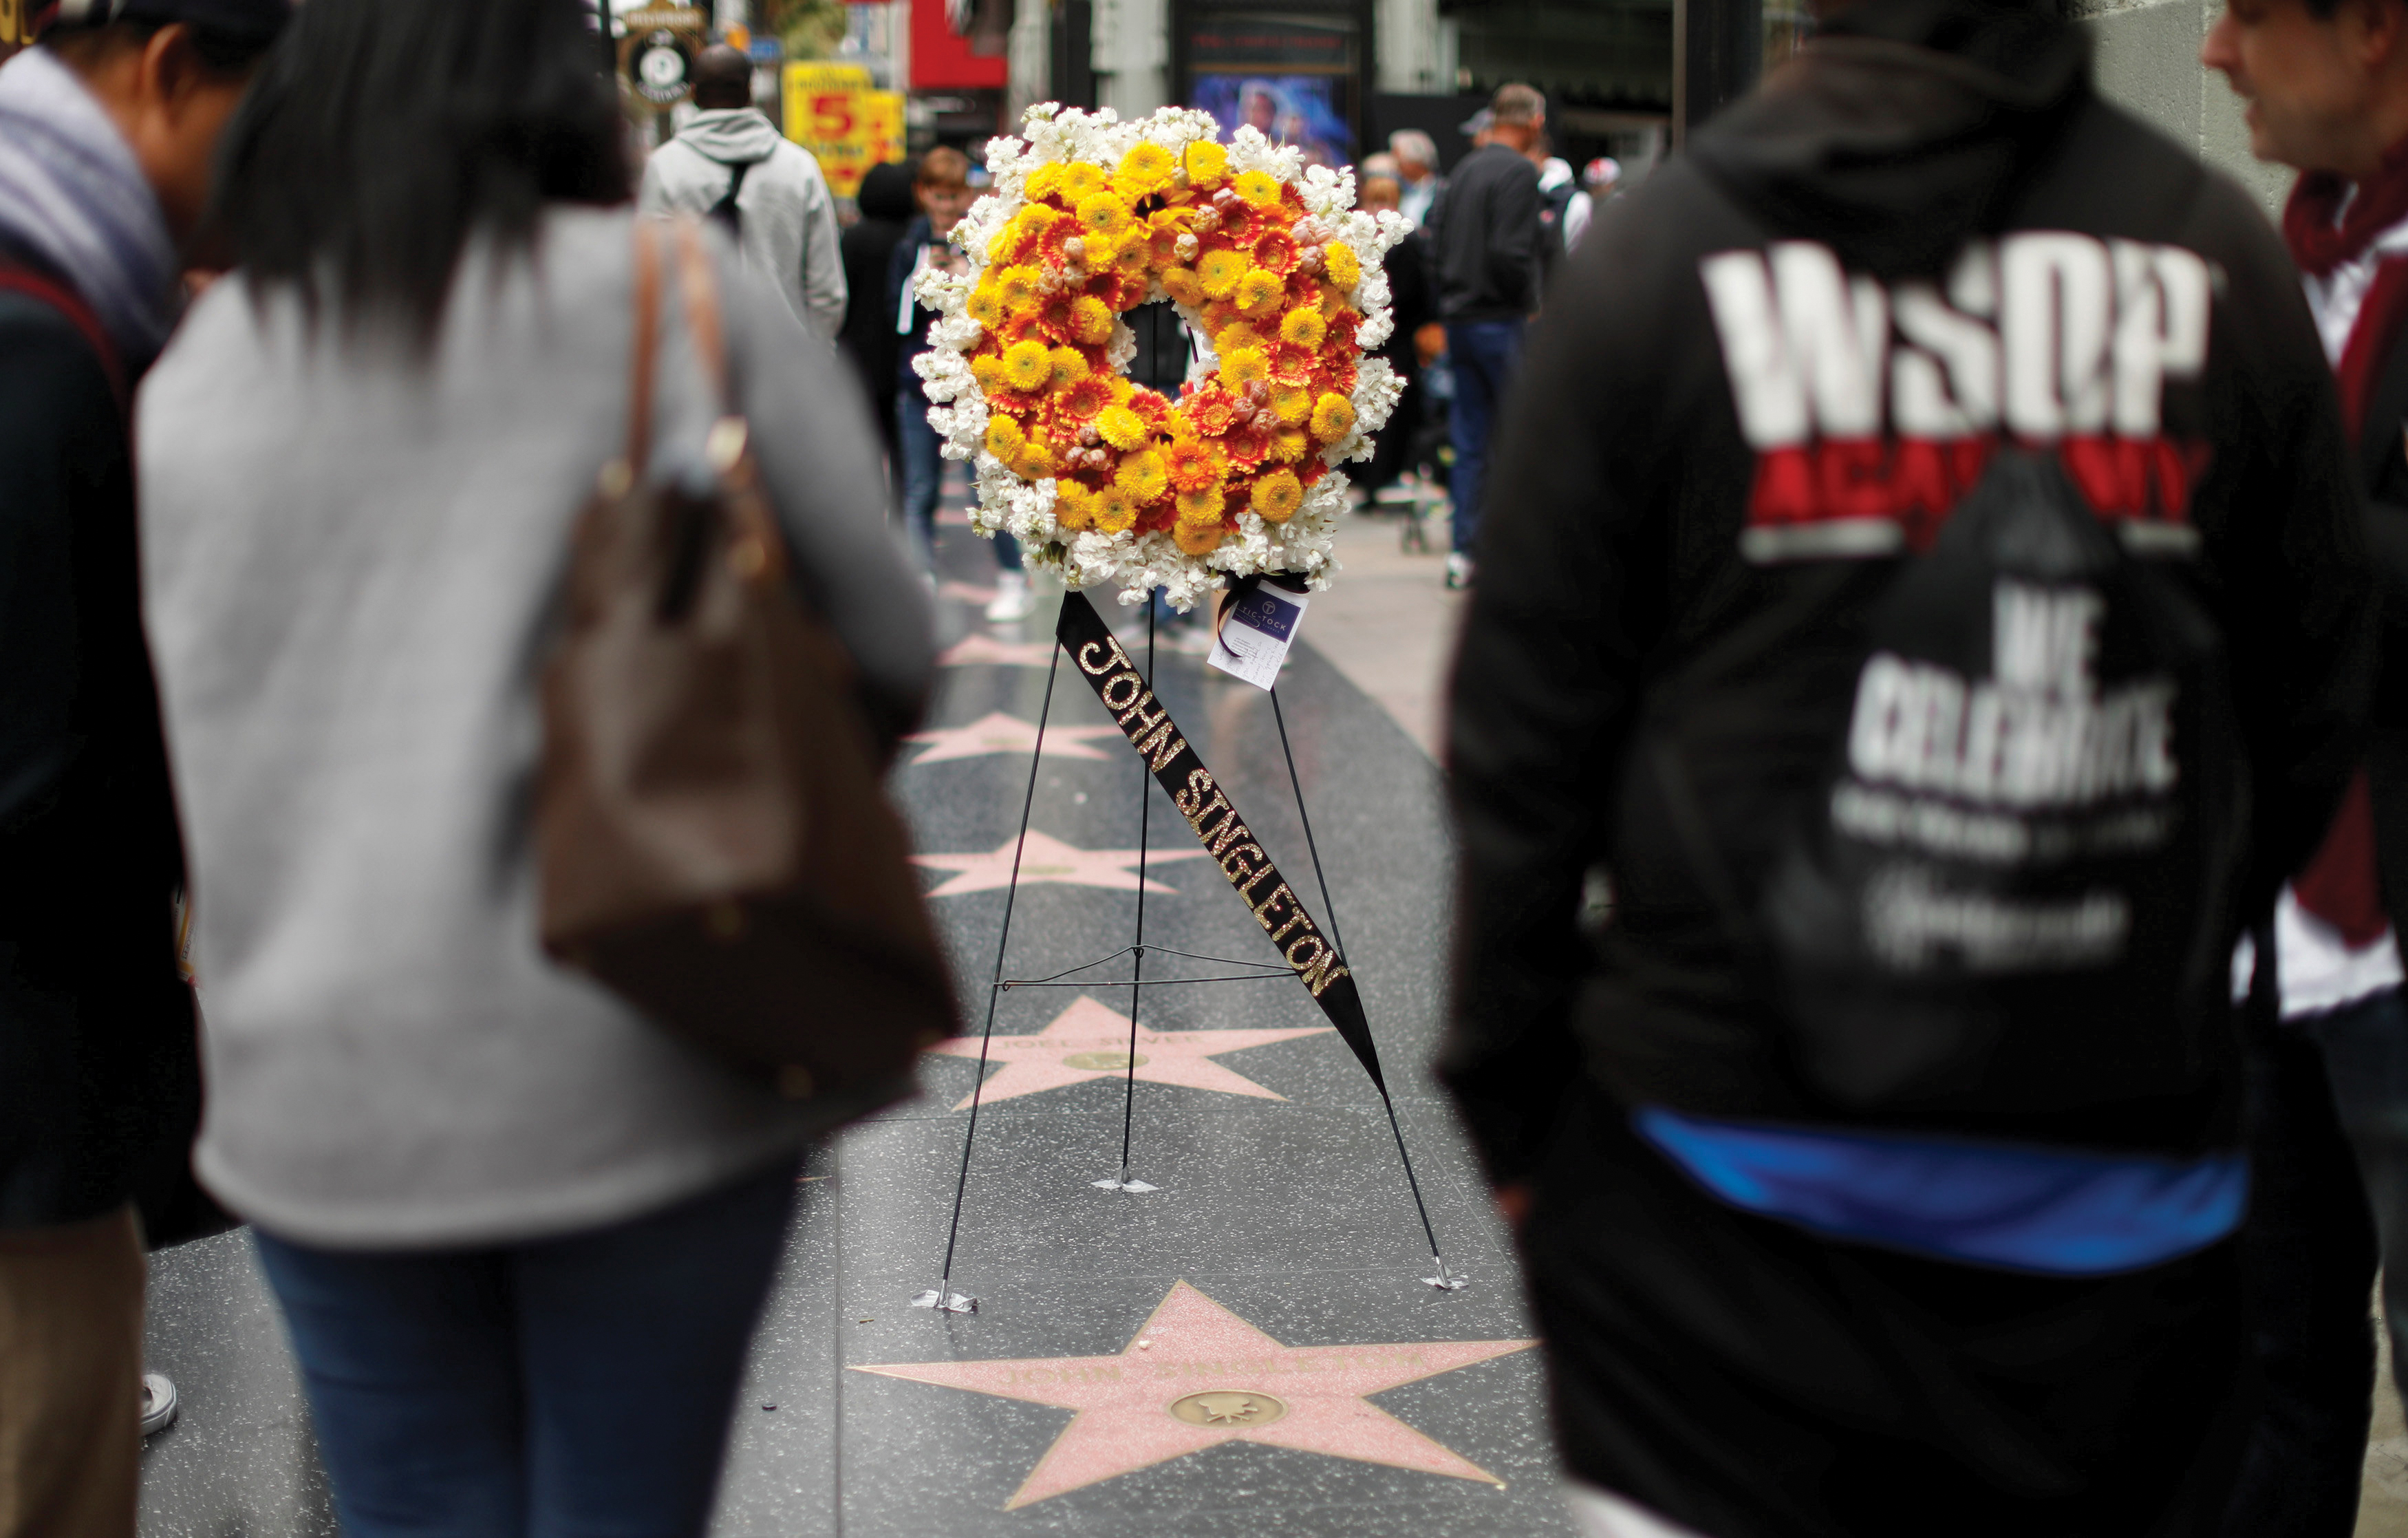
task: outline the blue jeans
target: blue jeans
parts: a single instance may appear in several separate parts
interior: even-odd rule
[[[486,1248],[394,1252],[329,1251],[255,1233],[262,1265],[285,1314],[345,1538],[683,1538],[704,1532],[752,1330],[782,1249],[795,1189],[795,1162],[782,1159],[770,1170],[642,1218],[562,1238]]]
[[[904,513],[907,531],[926,570],[935,571],[935,516],[943,473],[940,439],[926,419],[928,402],[916,388],[899,389],[896,403],[897,428],[901,450]],[[1004,570],[1022,569],[1022,553],[1016,540],[1009,534],[997,534],[994,539],[997,566]]]
[[[1454,550],[1468,555],[1473,554],[1487,472],[1488,450],[1498,410],[1505,397],[1522,353],[1525,323],[1519,320],[1451,323],[1446,326],[1449,356],[1455,382],[1450,425],[1456,459],[1450,474]]]

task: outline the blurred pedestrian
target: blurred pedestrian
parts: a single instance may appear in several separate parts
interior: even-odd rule
[[[685,128],[649,157],[641,180],[638,207],[646,215],[711,217],[724,226],[747,267],[775,287],[810,333],[831,341],[845,322],[848,284],[833,198],[814,155],[783,137],[752,100],[752,62],[744,51],[721,43],[705,49],[695,60],[693,80],[695,114]]]
[[[2270,927],[2274,972],[2251,1040],[2258,1076],[2254,1151],[2258,1192],[2246,1234],[2259,1361],[2268,1397],[2224,1530],[2237,1538],[2313,1538],[2353,1531],[2363,1481],[2375,1352],[2365,1312],[2381,1257],[2384,1314],[2397,1351],[2408,1342],[2408,1021],[2393,906],[2408,898],[2408,464],[2401,453],[2401,417],[2408,414],[2408,9],[2398,0],[2258,0],[2220,13],[2201,54],[2246,100],[2254,152],[2300,172],[2281,223],[2338,386],[2379,576],[2383,654],[2369,759],[2315,858],[2287,884]]]
[[[956,273],[968,271],[968,259],[950,237],[972,200],[968,156],[953,147],[938,146],[921,156],[913,191],[921,210],[890,259],[886,301],[898,337],[896,409],[902,451],[905,526],[933,583],[936,572],[936,513],[944,470],[939,437],[926,419],[930,405],[912,362],[929,350],[928,331],[937,312],[916,301],[915,286],[921,275],[930,269]],[[1017,540],[1000,532],[993,538],[997,589],[985,610],[985,618],[1001,624],[1024,618],[1033,607]]]
[[[1375,501],[1380,491],[1397,483],[1412,464],[1413,446],[1422,414],[1421,367],[1415,334],[1433,318],[1425,248],[1417,232],[1389,249],[1382,264],[1389,284],[1394,329],[1375,353],[1387,361],[1405,388],[1378,438],[1372,459],[1362,477],[1365,494]],[[1402,191],[1395,177],[1370,176],[1360,183],[1357,205],[1366,210],[1397,209]]]
[[[1538,168],[1526,155],[1544,127],[1544,99],[1527,84],[1506,84],[1496,91],[1478,136],[1482,144],[1458,163],[1429,221],[1429,252],[1436,273],[1437,311],[1445,327],[1455,390],[1450,424],[1455,455],[1452,471],[1453,548],[1448,558],[1447,585],[1468,586],[1474,569],[1491,432],[1520,359],[1525,323],[1537,308],[1541,279],[1542,208]]]
[[[783,1247],[800,1151],[847,1108],[780,1094],[663,1030],[539,948],[530,808],[544,731],[538,697],[578,512],[625,451],[638,237],[674,263],[671,234],[633,211],[617,104],[579,0],[309,0],[229,133],[217,219],[238,267],[200,299],[141,399],[144,595],[193,873],[211,1100],[197,1160],[208,1186],[253,1224],[261,1264],[284,1315],[344,1533],[687,1535],[703,1531],[752,1330]],[[710,237],[733,388],[723,401],[674,298],[663,302],[650,435],[652,474],[667,484],[710,483],[706,438],[724,409],[739,412],[803,588],[851,655],[867,713],[888,742],[915,721],[933,668],[926,600],[884,529],[869,427],[829,348],[814,345],[780,293]]]
[[[1564,216],[1564,238],[1567,251],[1576,250],[1593,218],[1597,206],[1612,197],[1621,174],[1619,163],[1610,157],[1599,157],[1589,162],[1581,171],[1581,187],[1568,201]]]
[[[890,483],[899,496],[900,457],[893,384],[896,370],[897,337],[892,309],[885,305],[886,279],[891,259],[916,210],[912,196],[913,169],[909,164],[889,162],[869,167],[855,196],[860,217],[841,233],[840,245],[848,297],[838,345],[857,376],[884,443]]]
[[[1824,10],[1816,42],[1598,217],[1548,301],[1503,438],[1453,692],[1448,755],[1461,873],[1454,1018],[1440,1065],[1520,1233],[1579,1523],[1590,1534],[1818,1538],[1928,1527],[1985,1538],[2126,1538],[2215,1530],[2254,1409],[2239,1228],[2253,1197],[2229,960],[2238,933],[2323,837],[2360,753],[2373,640],[2363,531],[2324,361],[2289,264],[2249,196],[2093,93],[2088,39],[2048,1],[1859,0]]]
[[[1540,247],[1541,285],[1551,281],[1571,247],[1570,212],[1574,201],[1582,195],[1579,182],[1570,164],[1554,153],[1551,137],[1541,131],[1524,152],[1539,171],[1541,237]]]
[[[1397,163],[1399,180],[1398,211],[1417,227],[1426,223],[1433,204],[1446,183],[1439,169],[1439,153],[1431,136],[1418,129],[1403,129],[1389,135],[1388,147]]]
[[[135,1530],[141,1389],[145,1236],[136,1210],[148,1186],[184,1171],[200,1093],[192,998],[179,973],[173,905],[183,865],[138,607],[134,472],[127,423],[132,389],[165,341],[180,309],[182,248],[199,225],[217,137],[288,13],[284,0],[127,0],[123,5],[54,7],[39,43],[0,65],[0,1538],[129,1538]]]

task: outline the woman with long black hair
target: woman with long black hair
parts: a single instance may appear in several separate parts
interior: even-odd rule
[[[541,732],[537,694],[577,512],[627,433],[636,223],[618,108],[578,0],[311,0],[228,135],[215,220],[237,267],[199,303],[146,388],[139,413],[146,606],[191,856],[211,1098],[197,1162],[209,1187],[255,1226],[263,1266],[285,1313],[346,1534],[686,1534],[703,1530],[750,1335],[782,1245],[800,1150],[848,1108],[780,1096],[675,1040],[538,948],[529,818]],[[852,653],[867,714],[890,739],[914,723],[933,667],[925,598],[884,529],[873,438],[830,350],[810,343],[785,304],[716,251],[735,395],[808,597]],[[661,479],[699,476],[716,401],[675,301],[662,305],[651,463]],[[673,270],[671,232],[642,226]]]

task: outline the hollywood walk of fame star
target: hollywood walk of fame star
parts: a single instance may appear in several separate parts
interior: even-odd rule
[[[1019,884],[1060,884],[1134,891],[1140,889],[1140,879],[1133,869],[1141,856],[1139,850],[1082,850],[1033,829],[1025,835],[1019,870]],[[913,864],[957,873],[925,895],[933,898],[1007,887],[1012,882],[1014,841],[1009,840],[993,851],[949,854],[916,854],[910,856]],[[1148,865],[1205,856],[1205,849],[1176,849],[1149,851],[1145,855]],[[1143,883],[1144,890],[1175,894],[1175,889],[1148,878]]]
[[[939,655],[938,666],[948,667],[981,665],[1012,666],[1043,668],[1050,666],[1055,643],[1051,640],[1025,641],[1005,640],[983,631],[969,635]]]
[[[904,740],[932,745],[910,761],[913,766],[1000,754],[1025,757],[1038,744],[1038,726],[1003,712],[993,712],[979,720],[961,726],[933,729],[910,735]],[[1104,761],[1109,755],[1087,744],[1094,739],[1121,739],[1122,729],[1109,724],[1098,726],[1049,726],[1042,736],[1045,756]]]
[[[995,586],[982,586],[949,578],[938,586],[938,596],[982,605],[994,599],[996,595]]]
[[[1211,1059],[1220,1054],[1331,1031],[1329,1027],[1138,1031],[1134,1069],[1130,1066],[1130,1018],[1083,995],[1036,1036],[995,1037],[984,1052],[989,1060],[1006,1065],[977,1090],[977,1098],[989,1103],[1100,1078],[1119,1081],[1130,1075],[1139,1081],[1271,1100],[1286,1099]],[[964,1035],[933,1045],[931,1052],[976,1059],[982,1056],[982,1039]],[[953,1109],[968,1109],[972,1098],[966,1095]]]
[[[1104,1357],[859,1365],[854,1371],[999,1396],[1077,1412],[1005,1506],[1017,1508],[1233,1441],[1252,1442],[1501,1486],[1502,1481],[1369,1402],[1366,1396],[1526,1349],[1532,1340],[1286,1346],[1183,1281],[1177,1283],[1121,1354]]]

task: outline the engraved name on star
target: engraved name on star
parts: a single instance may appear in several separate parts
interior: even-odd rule
[[[1001,754],[1025,757],[1038,747],[1037,725],[1002,712],[996,712],[964,726],[933,729],[909,735],[904,740],[931,745],[910,762],[914,766]],[[1121,728],[1108,724],[1101,726],[1049,726],[1042,736],[1044,756],[1104,761],[1107,755],[1087,744],[1096,739],[1121,739]]]
[[[1135,869],[1141,853],[1134,849],[1082,850],[1039,831],[1030,830],[1022,844],[1019,881],[1022,885],[1055,884],[1133,891],[1140,889]],[[910,856],[914,865],[957,873],[926,894],[933,898],[1008,887],[1012,880],[1015,841],[1008,840],[993,851],[953,854],[916,854]],[[1144,855],[1148,865],[1205,856],[1205,849],[1155,849]],[[1147,878],[1142,886],[1151,892],[1174,893],[1175,889]]]
[[[1369,1401],[1366,1396],[1527,1349],[1530,1340],[1291,1346],[1277,1341],[1183,1281],[1177,1283],[1121,1353],[1111,1356],[853,1366],[853,1371],[1009,1398],[1076,1413],[1005,1505],[1011,1510],[1231,1442],[1250,1442],[1494,1485],[1503,1482]]]
[[[1036,1036],[995,1037],[986,1048],[987,1060],[1005,1065],[975,1092],[978,1099],[990,1103],[1101,1078],[1117,1083],[1131,1075],[1139,1081],[1280,1100],[1286,1099],[1211,1058],[1217,1055],[1332,1031],[1329,1027],[1138,1031],[1134,1069],[1131,1064],[1129,1018],[1083,995]],[[931,1052],[974,1059],[981,1057],[982,1039],[965,1035],[935,1044]],[[968,1109],[973,1097],[966,1095],[953,1109]]]

